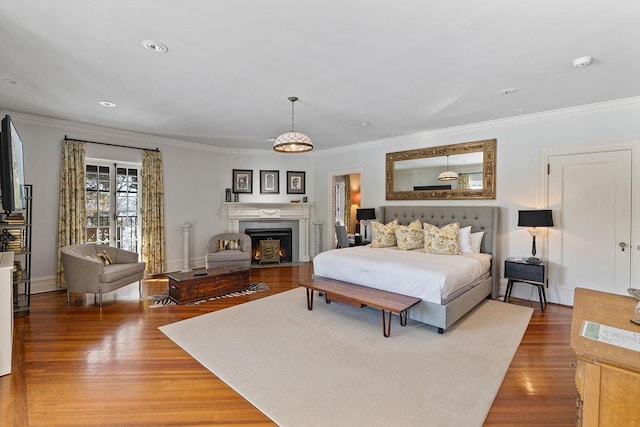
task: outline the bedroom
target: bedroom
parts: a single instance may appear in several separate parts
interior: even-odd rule
[[[634,159],[638,159],[640,128],[637,118],[640,110],[636,81],[631,83],[628,91],[612,101],[581,106],[455,127],[447,127],[379,140],[370,140],[354,146],[347,145],[324,149],[318,144],[312,154],[296,157],[282,156],[266,150],[219,148],[173,138],[163,138],[116,128],[48,118],[35,114],[20,113],[21,109],[0,105],[3,114],[10,113],[19,125],[22,138],[26,141],[25,150],[27,180],[34,186],[36,213],[34,223],[34,238],[38,243],[33,255],[37,262],[33,270],[34,287],[41,291],[52,290],[55,271],[56,227],[60,142],[67,135],[77,138],[160,148],[165,162],[167,257],[169,267],[178,268],[182,263],[182,230],[179,224],[192,223],[191,263],[195,266],[204,264],[204,248],[209,237],[225,227],[222,209],[225,188],[230,187],[232,168],[253,169],[255,174],[261,169],[285,170],[305,170],[307,175],[307,194],[313,205],[313,218],[324,221],[322,249],[332,247],[333,232],[329,227],[329,176],[338,173],[361,172],[363,184],[362,205],[376,207],[387,203],[384,197],[384,154],[390,151],[492,138],[498,139],[497,198],[487,203],[501,208],[500,260],[512,255],[528,254],[532,242],[527,232],[516,226],[518,209],[538,207],[543,193],[541,159],[545,150],[561,149],[579,152],[598,146],[616,146],[621,143],[631,143]],[[133,152],[93,147],[89,156],[120,161],[137,161]],[[288,85],[271,105],[284,103],[273,123],[277,129],[288,128],[290,112],[285,100],[289,90]],[[242,201],[274,200],[288,202],[291,198],[282,192],[277,196],[263,196],[255,192],[251,195],[242,195]],[[296,126],[305,130],[306,116],[312,108],[296,106]],[[640,284],[640,272],[633,271],[632,284]],[[140,121],[162,120],[140,114]],[[222,111],[230,99],[220,99],[219,107]],[[9,84],[2,87],[3,99],[7,91],[13,90]],[[633,182],[640,182],[639,171],[635,170]],[[576,54],[572,53],[563,60],[569,64]],[[639,241],[637,223],[633,241]],[[497,94],[489,102],[500,102]],[[490,90],[493,96],[501,87]],[[304,102],[303,92],[296,92]],[[344,112],[344,116],[352,116],[353,112]]]

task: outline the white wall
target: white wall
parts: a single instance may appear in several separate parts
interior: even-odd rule
[[[525,229],[517,226],[517,209],[539,208],[542,200],[542,150],[557,147],[611,144],[623,141],[636,140],[634,151],[640,151],[640,99],[633,99],[557,111],[521,117],[399,137],[362,144],[356,148],[320,151],[316,152],[314,168],[317,179],[314,191],[318,207],[329,203],[330,190],[326,176],[334,175],[336,171],[362,169],[363,192],[361,198],[361,206],[432,204],[437,205],[485,205],[500,206],[500,253],[498,259],[502,268],[503,260],[510,256],[530,254],[531,237]],[[497,166],[496,199],[483,201],[385,201],[385,154],[388,152],[497,138]],[[316,209],[317,219],[330,220],[330,216]],[[640,232],[637,225],[631,242],[640,242]],[[325,230],[324,242],[331,242],[333,230]],[[640,172],[635,168],[634,182],[640,182]],[[545,242],[540,242],[539,249],[544,258]],[[636,272],[636,282],[640,274]]]
[[[148,148],[159,148],[162,154],[164,169],[167,266],[168,271],[178,270],[182,267],[183,247],[183,231],[180,224],[192,223],[190,247],[191,267],[204,266],[205,248],[210,237],[226,230],[226,223],[223,219],[223,207],[225,188],[230,188],[232,183],[232,169],[254,169],[253,194],[240,194],[240,201],[289,201],[293,199],[301,199],[302,195],[286,195],[286,170],[306,171],[306,194],[312,203],[314,199],[312,191],[315,185],[312,170],[313,159],[309,154],[295,155],[278,154],[268,149],[242,153],[235,153],[196,144],[111,129],[37,117],[4,111],[0,111],[2,115],[10,113],[22,140],[25,160],[25,181],[33,186],[33,214],[32,289],[34,293],[54,289],[57,249],[57,227],[61,145],[66,134],[70,138],[127,145]],[[117,161],[128,161],[141,162],[141,151],[129,149],[87,144],[87,156]],[[259,169],[280,170],[280,195],[260,195]]]
[[[357,172],[361,174],[361,207],[374,207],[387,204],[456,204],[463,205],[486,204],[501,207],[500,248],[499,260],[514,255],[527,255],[532,241],[527,231],[516,226],[518,209],[540,207],[541,193],[541,150],[558,147],[616,143],[640,138],[640,99],[636,98],[624,101],[588,106],[387,139],[338,150],[323,150],[319,147],[312,153],[293,155],[276,154],[269,149],[238,153],[185,142],[110,129],[7,112],[11,114],[23,142],[26,182],[33,184],[34,205],[33,222],[33,291],[52,289],[57,251],[57,234],[59,171],[61,144],[64,137],[130,145],[148,148],[160,148],[164,161],[166,230],[168,270],[182,267],[183,236],[180,224],[191,223],[191,249],[192,266],[204,265],[203,257],[207,241],[213,235],[226,229],[223,219],[224,188],[231,187],[232,169],[254,169],[253,195],[240,194],[240,201],[287,201],[299,199],[301,195],[286,195],[286,170],[306,171],[306,193],[312,204],[312,219],[324,222],[322,245],[325,251],[333,240],[333,220],[330,208],[331,176]],[[397,202],[385,200],[385,152],[471,141],[497,138],[497,166],[496,199],[487,201]],[[88,156],[125,161],[140,161],[140,151],[99,146],[89,144]],[[280,195],[259,195],[259,169],[280,170]],[[635,225],[631,242],[640,242],[640,232]],[[634,168],[634,182],[640,182],[640,168]],[[309,247],[315,247],[312,235]],[[545,248],[543,242],[539,246],[541,253]]]

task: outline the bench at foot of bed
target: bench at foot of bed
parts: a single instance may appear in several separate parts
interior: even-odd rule
[[[382,314],[382,321],[383,333],[385,337],[390,337],[391,321],[391,313],[395,313],[399,315],[401,326],[405,326],[407,321],[409,309],[422,300],[418,298],[399,294],[341,281],[319,277],[306,281],[300,282],[299,285],[306,288],[307,296],[307,305],[309,310],[313,310],[313,300],[314,290],[325,294],[325,298],[327,303],[334,301],[362,308],[368,306],[380,309]]]

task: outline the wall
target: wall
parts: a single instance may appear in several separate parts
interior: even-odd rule
[[[541,184],[544,167],[541,163],[543,150],[558,147],[574,146],[583,148],[592,145],[612,144],[624,141],[635,141],[636,159],[640,146],[640,99],[635,98],[627,100],[530,115],[509,119],[386,139],[344,149],[317,151],[313,168],[317,177],[336,175],[341,171],[358,169],[362,171],[361,207],[376,207],[382,205],[402,205],[425,204],[448,205],[472,205],[479,204],[500,206],[500,247],[499,262],[510,256],[527,255],[531,247],[531,237],[525,229],[517,227],[517,209],[539,208],[543,190]],[[496,199],[483,201],[385,201],[385,153],[418,148],[488,139],[497,138],[497,164]],[[318,206],[324,206],[329,202],[330,190],[327,179],[317,179],[314,191]],[[640,231],[636,220],[631,242],[640,242]],[[325,229],[324,242],[331,242],[333,230]],[[317,218],[327,221],[327,214],[316,210]],[[640,283],[640,273],[635,270],[632,282]],[[640,171],[635,167],[634,182],[640,182]],[[545,242],[541,242],[538,248],[544,258]],[[638,195],[639,191],[636,185],[634,194]]]
[[[148,148],[159,148],[162,154],[164,167],[167,267],[169,271],[179,270],[183,263],[183,230],[180,224],[191,223],[190,255],[192,267],[204,266],[204,254],[209,237],[226,230],[226,223],[223,219],[223,206],[225,189],[232,186],[232,169],[254,169],[253,194],[240,194],[240,201],[288,201],[292,199],[300,199],[303,195],[286,195],[286,170],[306,171],[306,190],[310,202],[314,201],[312,190],[315,186],[312,170],[312,156],[305,154],[292,156],[274,153],[270,150],[256,150],[252,152],[236,153],[201,145],[129,132],[31,116],[4,111],[0,111],[2,115],[10,113],[22,140],[25,160],[25,178],[27,183],[33,184],[33,256],[32,289],[34,293],[54,289],[57,249],[57,227],[61,145],[66,134],[70,138],[127,145]],[[91,144],[87,144],[87,156],[117,161],[141,162],[141,151]],[[280,170],[280,195],[260,195],[259,169]]]

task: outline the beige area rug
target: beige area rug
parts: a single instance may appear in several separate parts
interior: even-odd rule
[[[161,327],[161,331],[280,426],[482,426],[531,317],[532,309],[487,299],[444,334],[437,334],[437,329],[412,321],[402,328],[394,315],[390,338],[383,338],[380,311],[370,308],[360,309],[335,303],[328,304],[316,296],[313,311],[307,311],[304,287]]]

